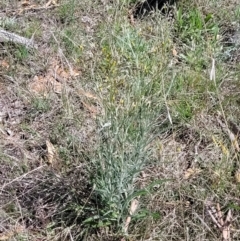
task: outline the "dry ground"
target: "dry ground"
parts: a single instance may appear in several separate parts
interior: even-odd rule
[[[124,0],[114,1],[103,0],[95,1],[64,1],[17,1],[3,0],[0,4],[0,28],[34,40],[35,48],[9,42],[0,42],[0,240],[163,240],[240,240],[239,212],[240,208],[239,124],[240,50],[240,4],[234,0],[180,1],[170,8],[169,15],[154,11],[143,17],[133,18],[130,11],[137,1]]]

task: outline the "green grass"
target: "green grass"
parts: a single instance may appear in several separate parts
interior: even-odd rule
[[[239,155],[229,135],[229,130],[236,138],[238,130],[234,130],[232,122],[239,128],[238,91],[239,81],[238,44],[232,40],[240,29],[239,22],[239,6],[234,2],[208,0],[203,3],[198,1],[179,1],[172,10],[172,17],[155,12],[133,22],[129,21],[129,10],[136,1],[96,2],[62,0],[57,8],[23,15],[18,22],[0,22],[0,26],[10,31],[30,37],[36,33],[39,49],[33,52],[20,45],[4,44],[0,51],[1,57],[10,63],[9,70],[1,66],[0,99],[0,136],[0,167],[4,174],[0,189],[0,211],[4,211],[4,217],[0,219],[5,231],[12,231],[17,224],[23,226],[25,231],[15,233],[9,240],[90,240],[207,240],[220,240],[222,231],[213,223],[207,208],[207,200],[215,207],[218,202],[225,216],[228,210],[232,211],[233,219],[230,233],[232,240],[238,240],[239,220],[239,181],[234,177],[239,167]],[[29,85],[36,75],[46,76],[53,58],[57,63],[54,68],[79,70],[79,76],[66,79],[56,78],[64,86],[61,93],[51,92],[44,96],[30,92]],[[53,163],[47,163],[49,156],[46,141],[50,141],[55,149]],[[138,200],[137,210],[132,215],[130,208],[132,202]],[[124,224],[130,215],[131,221],[127,231]],[[3,5],[13,8],[7,0]],[[34,16],[32,23],[28,18],[28,14]]]

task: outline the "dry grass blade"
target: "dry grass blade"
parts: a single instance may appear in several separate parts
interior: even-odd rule
[[[136,212],[139,202],[137,199],[133,199],[131,202],[131,203],[129,211],[130,216],[127,217],[124,227],[124,232],[127,233],[129,225],[131,221],[131,216]]]
[[[217,215],[216,213],[218,221],[220,224],[222,228],[224,224],[223,218],[223,215],[221,211],[221,209],[219,203],[217,203],[216,207],[217,205]]]
[[[238,153],[240,150],[237,138],[229,129],[228,131],[228,135],[231,141],[233,146],[236,150]]]
[[[238,142],[238,131],[235,131],[235,129],[231,130],[230,129],[226,123],[225,125],[221,119],[223,118],[219,115],[219,117],[217,117],[217,120],[221,127],[222,127],[224,131],[228,136],[233,146],[238,153],[240,150]],[[231,121],[229,126],[232,127],[233,125]]]
[[[223,240],[224,241],[231,241],[230,230],[230,226],[232,218],[232,214],[230,209],[227,214],[227,215],[223,228],[222,232]]]
[[[212,221],[216,224],[219,229],[223,228],[222,227],[221,223],[219,223],[218,219],[220,218],[216,215],[218,214],[216,208],[209,202],[205,205],[207,205],[207,210],[209,214],[212,219]]]
[[[188,178],[194,177],[200,173],[202,171],[200,169],[196,168],[188,168],[185,172],[184,177],[182,178],[186,179],[190,179]]]
[[[230,230],[231,221],[232,219],[231,210],[228,210],[228,212],[225,221],[224,221],[222,212],[219,203],[217,203],[216,208],[209,202],[208,204],[207,202],[207,210],[209,214],[213,221],[221,231],[222,233],[222,240],[225,241],[231,241]]]
[[[238,183],[240,183],[240,169],[239,169],[235,172],[234,177],[235,175],[235,181]]]
[[[210,73],[210,80],[215,82],[215,60],[216,59],[212,58],[212,65]]]
[[[48,164],[52,165],[55,157],[56,155],[56,151],[53,145],[50,141],[46,140],[47,152],[47,160]]]
[[[57,5],[57,0],[49,0],[45,5],[46,8],[52,5],[55,6]]]

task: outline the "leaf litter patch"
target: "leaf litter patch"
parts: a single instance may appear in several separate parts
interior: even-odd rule
[[[50,91],[52,91],[59,94],[62,93],[64,85],[68,82],[74,78],[78,77],[80,74],[80,72],[75,70],[66,70],[66,68],[62,67],[58,61],[54,60],[52,60],[49,65],[49,67],[44,75],[35,75],[32,80],[31,83],[29,83],[28,87],[30,91],[36,94],[42,95],[46,96]]]
[[[40,5],[39,2],[40,1],[28,0],[24,0],[20,1],[17,1],[17,3],[12,5],[11,7],[11,11],[10,9],[6,9],[6,11],[7,13],[12,15],[19,16],[25,14],[29,12],[43,11],[44,10],[55,8],[61,6],[57,3],[60,1],[56,0],[51,0],[41,1],[44,2],[44,3]],[[14,10],[13,7],[13,6],[15,6]]]

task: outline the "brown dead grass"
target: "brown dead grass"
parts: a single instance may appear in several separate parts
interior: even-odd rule
[[[1,12],[1,16],[10,19],[16,18],[17,22],[6,29],[22,35],[33,35],[38,47],[37,51],[29,51],[20,46],[9,44],[1,44],[1,51],[0,76],[1,80],[0,97],[0,131],[1,138],[0,142],[1,190],[1,201],[0,240],[17,240],[21,239],[42,240],[52,240],[61,230],[51,233],[46,232],[48,225],[52,225],[53,231],[65,219],[69,226],[81,223],[78,219],[78,215],[73,205],[80,204],[77,198],[81,197],[82,206],[89,206],[88,202],[91,195],[91,188],[88,183],[90,178],[86,175],[87,149],[90,144],[94,150],[95,126],[95,118],[99,113],[96,106],[99,101],[92,102],[91,99],[94,93],[89,98],[90,91],[83,90],[81,82],[80,70],[75,61],[64,54],[64,46],[59,45],[59,35],[53,37],[53,32],[61,31],[61,25],[57,7],[39,9],[42,4],[32,1],[24,5],[20,1],[0,3],[1,7],[5,6],[5,12]],[[46,144],[47,139],[51,141],[56,149],[58,157],[54,156],[57,161],[57,168],[47,167],[47,160],[48,152]],[[56,239],[65,240],[64,238],[56,236]],[[79,234],[73,234],[76,238]],[[31,23],[35,23],[36,28]]]

